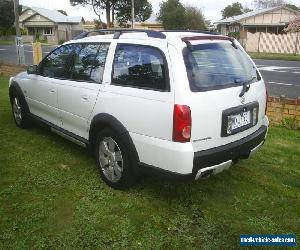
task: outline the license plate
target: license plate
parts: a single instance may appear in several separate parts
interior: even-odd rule
[[[223,111],[222,112],[222,121],[221,136],[224,137],[239,133],[256,125],[258,120],[258,112],[259,106],[258,102],[253,102],[245,105],[230,108]]]
[[[236,129],[247,125],[250,124],[251,120],[251,115],[250,111],[246,111],[236,115],[231,115],[228,120],[228,126],[229,128],[231,124],[231,130],[235,130]]]

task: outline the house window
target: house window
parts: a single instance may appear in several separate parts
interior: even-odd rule
[[[36,18],[39,19],[42,17],[40,15],[36,15]]]
[[[266,27],[257,27],[257,32],[264,32],[265,34],[266,30]]]
[[[267,33],[276,34],[277,34],[277,27],[273,26],[275,27],[267,27]]]
[[[52,35],[53,33],[53,28],[51,27],[47,27],[45,28],[44,29],[44,33],[42,34],[47,35]]]
[[[255,27],[251,27],[247,29],[247,32],[254,33],[252,34],[256,33],[256,28]]]

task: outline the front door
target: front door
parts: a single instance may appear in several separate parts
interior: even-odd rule
[[[70,55],[72,55],[73,47],[72,45],[65,45],[59,47],[42,60],[39,66],[39,75],[29,75],[28,80],[28,84],[26,84],[26,90],[24,91],[28,101],[29,106],[31,113],[57,126],[61,126],[61,121],[59,112],[58,107],[58,92],[57,83],[61,81],[70,77]]]
[[[73,44],[75,53],[72,62],[72,70],[69,79],[63,80],[54,80],[58,89],[58,107],[60,111],[63,129],[64,129],[74,134],[84,138],[88,138],[87,122],[95,105],[102,81],[102,79],[105,63],[107,52],[109,47],[109,43],[80,43],[76,44]]]

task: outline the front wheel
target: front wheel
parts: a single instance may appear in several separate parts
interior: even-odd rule
[[[15,94],[13,94],[11,98],[12,111],[15,123],[18,127],[23,128],[28,128],[30,125],[30,120],[24,106],[24,104],[19,96]]]
[[[96,148],[96,157],[97,163],[102,179],[110,186],[117,189],[125,189],[133,185],[135,180],[135,177],[132,170],[132,166],[133,162],[132,157],[126,146],[126,142],[124,138],[120,135],[110,129],[104,129],[97,134]]]

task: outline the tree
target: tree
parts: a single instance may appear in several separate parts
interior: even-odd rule
[[[100,21],[101,10],[105,10],[106,14],[107,24],[108,28],[112,26],[110,25],[113,23],[111,19],[111,14],[113,11],[115,3],[116,5],[117,0],[70,0],[70,4],[73,6],[81,5],[84,6],[92,6],[95,13],[99,18]]]
[[[0,3],[0,29],[3,30],[12,28],[14,24],[14,5],[13,1],[9,0],[1,0]]]
[[[226,6],[221,12],[222,14],[223,19],[234,16],[238,15],[243,14],[243,8],[241,4],[242,3],[236,2],[231,5]]]
[[[102,22],[100,21],[102,20],[94,19],[93,21],[95,25],[94,26],[95,29],[106,29],[107,27],[106,23]]]
[[[122,1],[118,1],[115,7],[116,15],[116,19],[120,25],[121,26],[126,26],[126,25],[131,19],[131,0],[124,0]],[[143,22],[145,21],[151,16],[152,12],[152,5],[146,0],[136,0],[134,5],[135,13],[135,21],[139,22]]]
[[[191,6],[186,6],[185,9],[185,29],[196,30],[205,30],[206,28],[206,21],[203,14],[201,10],[195,7]]]
[[[247,13],[252,11],[254,10],[247,7],[243,7],[243,11],[242,9],[243,13]]]
[[[191,6],[183,6],[179,0],[169,0],[160,4],[160,9],[157,20],[163,24],[164,28],[172,30],[177,29],[191,29],[189,30],[196,29],[206,29],[206,21],[203,15],[201,10],[195,7]]]
[[[129,16],[130,18],[126,20],[132,19],[131,18],[131,1],[125,0],[70,0],[71,5],[73,6],[80,5],[84,6],[88,5],[93,7],[94,12],[96,13],[99,18],[100,23],[101,21],[100,17],[102,9],[103,10],[105,10],[107,23],[107,27],[109,28],[113,26],[115,18],[115,14],[116,15],[123,20],[125,20]],[[152,12],[152,8],[151,4],[149,4],[148,0],[141,0],[139,1],[135,1],[140,3],[137,3],[137,9],[135,12],[135,18],[138,19],[144,19],[143,14],[144,16],[149,18]],[[121,18],[119,13],[121,11],[123,15],[127,14],[125,18]],[[126,10],[121,9],[119,6],[126,6]],[[149,7],[151,10],[151,12],[149,16],[148,15],[149,11]]]
[[[183,5],[181,4],[179,0],[168,0],[168,1],[160,3],[160,8],[157,20],[160,21],[165,29],[185,29],[185,9]]]
[[[257,9],[261,9],[274,7],[281,6],[286,4],[286,1],[284,0],[254,0],[254,5]]]
[[[284,31],[289,32],[300,32],[300,16],[297,17],[293,20],[291,21],[287,27],[287,28],[284,29]]]
[[[291,9],[298,11],[300,11],[300,6],[298,7],[292,4],[286,4],[285,6]]]
[[[66,12],[67,11],[61,10],[56,10],[66,16],[68,16]]]

